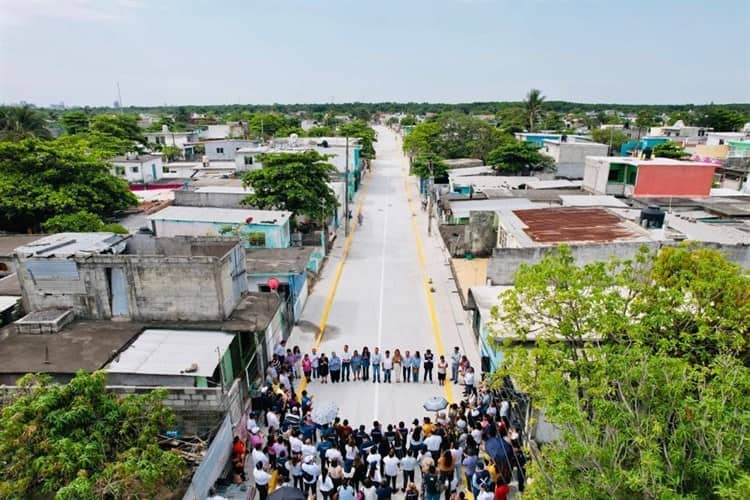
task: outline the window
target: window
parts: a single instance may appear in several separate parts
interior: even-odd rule
[[[169,173],[170,171],[169,167],[165,166],[162,166],[162,172],[165,173]]]
[[[125,167],[121,166],[115,166],[115,175],[121,176],[125,175]]]
[[[139,173],[139,167],[135,166],[136,167],[131,167],[131,172],[134,173]]]
[[[247,165],[252,165],[254,160],[252,156],[245,156],[244,159],[244,164]]]
[[[8,267],[7,264],[3,263],[0,263],[0,271],[8,271]]]
[[[216,153],[219,154],[223,154],[224,152],[224,148],[222,147],[217,147],[216,149]]]

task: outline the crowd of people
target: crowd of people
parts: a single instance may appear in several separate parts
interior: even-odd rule
[[[465,380],[467,388],[462,401],[432,415],[413,419],[410,425],[403,421],[352,426],[348,420],[339,418],[323,425],[313,422],[314,399],[304,390],[299,398],[293,388],[295,349],[286,350],[281,343],[274,351],[274,363],[270,368],[261,412],[255,408],[247,420],[248,440],[235,439],[233,454],[234,471],[239,479],[245,480],[245,467],[250,468],[260,500],[266,500],[271,483],[292,485],[304,491],[307,496],[341,500],[383,500],[401,492],[406,499],[455,500],[465,498],[467,489],[479,500],[506,499],[514,472],[520,492],[524,489],[526,459],[521,446],[521,429],[510,424],[510,402],[497,397],[483,382],[475,386],[472,380]],[[418,380],[420,372],[403,372],[406,359],[416,357],[407,352],[397,358],[398,350],[381,354],[376,347],[371,355],[365,347],[361,352],[353,351],[346,357],[332,353],[330,361],[315,352],[299,357],[302,375],[312,380],[331,376],[331,383],[375,378],[377,364],[385,382],[389,382],[397,366],[404,382]],[[451,378],[457,382],[474,373],[457,347],[449,365],[444,361],[438,368],[438,381],[444,381],[450,367]],[[427,350],[421,358],[423,381],[431,380],[426,363],[432,353]],[[368,355],[367,371],[362,364],[355,365],[354,356],[362,357],[362,352]],[[301,362],[315,356],[318,362],[314,373],[311,364]],[[333,358],[340,358],[341,364],[333,363],[336,369],[331,369]],[[344,372],[345,362],[350,368]],[[383,363],[388,358],[393,364]]]
[[[469,393],[474,389],[476,374],[467,357],[461,354],[459,347],[455,347],[448,361],[444,355],[436,356],[429,348],[423,352],[406,350],[402,353],[400,349],[381,351],[379,347],[374,347],[372,353],[366,345],[360,350],[351,350],[349,345],[344,345],[342,350],[338,355],[334,350],[329,356],[313,348],[310,353],[302,353],[299,347],[287,348],[284,340],[274,347],[273,358],[266,372],[266,383],[272,384],[277,380],[285,385],[292,385],[291,380],[305,378],[308,383],[315,381],[325,384],[358,381],[371,381],[375,383],[434,383],[433,372],[437,375],[438,384],[444,385],[450,373],[450,380],[454,383],[463,383],[466,387],[465,392]]]

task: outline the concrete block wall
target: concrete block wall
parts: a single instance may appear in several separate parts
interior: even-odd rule
[[[468,243],[471,253],[476,256],[490,256],[497,243],[497,216],[496,212],[484,211],[470,212],[468,228]]]
[[[250,208],[246,205],[242,205],[241,202],[249,194],[241,193],[207,193],[181,189],[174,192],[175,196],[173,205],[178,206],[211,207],[241,209],[245,209]]]

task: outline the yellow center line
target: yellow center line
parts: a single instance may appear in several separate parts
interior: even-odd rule
[[[318,333],[314,343],[313,348],[318,349],[322,340],[327,323],[329,314],[335,297],[336,292],[353,239],[356,227],[353,223],[342,251],[342,256],[335,273],[334,280],[328,295],[320,321],[318,325]],[[367,183],[362,183],[361,198],[355,210],[356,214],[352,219],[352,223],[355,218],[359,213],[360,215],[365,198],[365,187],[369,184],[369,180]],[[307,379],[303,376],[297,391],[299,396],[307,388]],[[345,214],[345,221],[349,214]]]
[[[430,282],[425,263],[425,259],[416,221],[416,213],[414,211],[408,185],[408,167],[403,170],[404,174],[404,186],[407,196],[407,201],[412,223],[412,228],[414,233],[419,261],[423,276],[423,282],[435,341],[437,349],[437,356],[444,356],[445,354],[441,333]],[[444,387],[447,400],[451,405],[454,401],[450,378],[446,375],[446,379]]]

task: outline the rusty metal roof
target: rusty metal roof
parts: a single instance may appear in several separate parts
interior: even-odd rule
[[[534,242],[545,243],[568,242],[607,242],[617,240],[640,239],[644,237],[643,232],[636,226],[605,209],[599,208],[544,208],[540,209],[530,209],[512,210],[525,226],[524,231]]]

